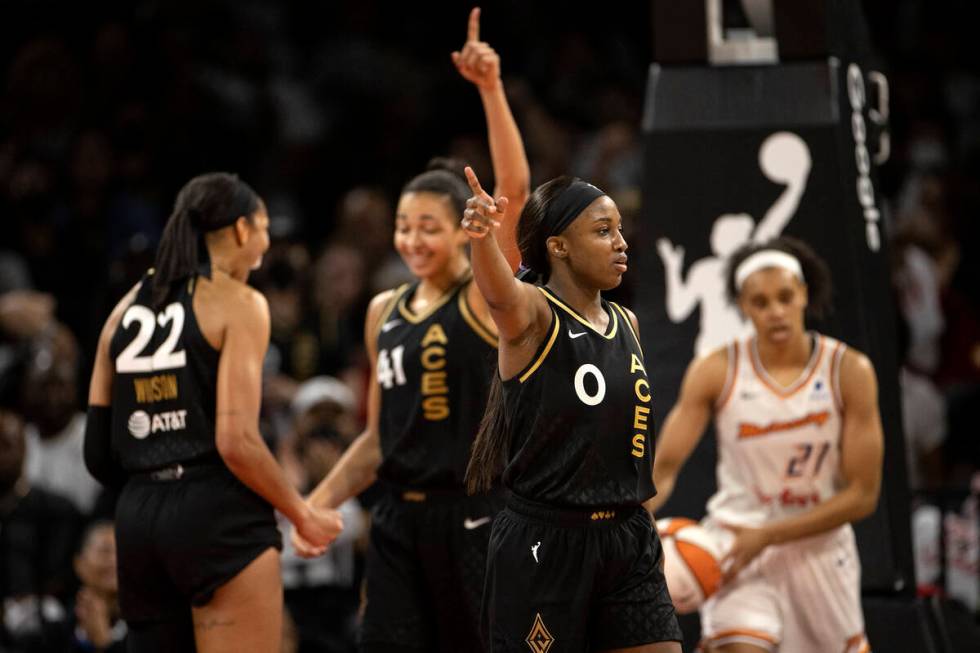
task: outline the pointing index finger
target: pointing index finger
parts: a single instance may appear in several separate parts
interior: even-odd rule
[[[474,195],[481,196],[485,195],[485,194],[475,173],[470,166],[465,166],[464,171],[468,184]]]
[[[467,41],[479,41],[479,31],[480,27],[479,25],[480,11],[481,11],[479,7],[474,7],[469,15]]]

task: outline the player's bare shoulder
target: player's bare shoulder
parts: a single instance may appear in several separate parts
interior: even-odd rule
[[[683,392],[713,403],[720,399],[729,375],[729,347],[725,346],[716,349],[705,355],[695,358],[689,365],[684,381]]]
[[[371,299],[366,314],[366,320],[365,325],[366,333],[372,333],[377,331],[381,326],[381,321],[390,311],[392,302],[404,292],[405,286],[400,286],[380,292]]]
[[[216,272],[210,278],[201,276],[196,277],[194,295],[194,312],[203,335],[216,349],[221,349],[226,334],[230,328],[240,328],[261,333],[268,332],[270,319],[268,304],[264,295],[247,284],[221,272]]]
[[[104,341],[108,344],[118,327],[126,311],[133,303],[143,283],[142,281],[136,283],[119,301],[113,309],[107,319],[100,336],[100,341]]]
[[[875,400],[877,395],[877,380],[875,368],[868,356],[861,351],[848,346],[841,359],[839,375],[840,381],[840,389],[845,407],[859,396],[870,394]]]

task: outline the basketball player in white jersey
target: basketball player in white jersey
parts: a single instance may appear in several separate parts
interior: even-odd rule
[[[785,237],[745,247],[733,255],[727,273],[729,295],[753,324],[757,335],[728,345],[693,361],[687,370],[679,398],[663,425],[655,456],[654,480],[659,492],[646,506],[654,512],[669,498],[678,473],[713,415],[718,439],[717,492],[709,501],[704,525],[722,541],[728,552],[721,565],[726,575],[721,589],[701,607],[702,639],[706,653],[864,653],[870,649],[865,637],[860,598],[860,567],[851,524],[874,511],[879,496],[883,442],[874,368],[866,356],[834,339],[805,329],[804,313],[821,314],[830,300],[830,278],[826,265],[805,244]]]

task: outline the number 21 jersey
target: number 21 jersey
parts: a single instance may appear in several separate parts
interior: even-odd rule
[[[728,350],[728,376],[716,409],[716,430],[718,441],[717,492],[708,502],[707,513],[721,522],[736,525],[757,526],[771,519],[810,509],[835,494],[840,483],[841,403],[839,388],[840,362],[846,348],[842,342],[813,332],[811,358],[797,380],[788,386],[780,386],[762,366],[754,338],[731,343]]]

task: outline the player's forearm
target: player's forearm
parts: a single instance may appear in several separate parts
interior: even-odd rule
[[[290,485],[283,471],[257,432],[251,433],[244,432],[218,436],[218,451],[230,471],[244,484],[268,502],[294,524],[298,523],[308,516],[309,509],[298,492]]]
[[[510,204],[503,217],[501,227],[498,231],[498,243],[513,272],[519,267],[521,257],[516,240],[516,224],[521,210],[530,191],[530,172],[521,134],[508,104],[503,84],[499,81],[493,88],[480,88],[480,94],[486,116],[488,136],[496,186],[495,195],[507,197]]]
[[[381,461],[381,450],[376,438],[366,430],[351,445],[326,476],[309,495],[308,499],[311,504],[317,507],[336,509],[348,499],[358,495],[372,485],[377,477],[377,470]]]
[[[471,263],[475,280],[480,291],[492,312],[506,312],[519,305],[523,298],[519,281],[514,278],[513,273],[492,231],[483,238],[471,240]]]
[[[859,521],[873,512],[877,504],[878,494],[865,491],[858,485],[851,485],[825,502],[820,504],[808,512],[767,524],[764,528],[768,533],[770,544],[778,544],[808,537],[828,531],[847,523]]]
[[[522,203],[529,192],[530,180],[530,169],[520,132],[510,109],[502,82],[493,88],[479,90],[486,117],[489,143],[497,192],[505,196],[512,202]]]

